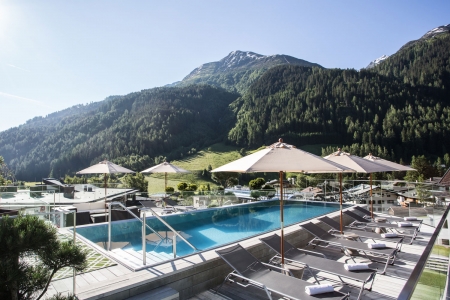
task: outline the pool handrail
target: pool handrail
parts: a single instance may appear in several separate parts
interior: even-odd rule
[[[196,247],[189,242],[180,234],[165,221],[154,211],[149,207],[146,207],[145,210],[150,210],[155,217],[171,230],[174,234],[175,235],[179,237],[188,245],[193,249],[196,251],[200,251]]]
[[[164,240],[164,237],[163,237],[157,232],[132,212],[124,205],[120,202],[111,202],[109,206],[108,230],[108,251],[110,251],[111,239],[111,207],[114,205],[118,205],[120,206],[130,213],[133,217],[137,219],[154,233],[162,240]],[[181,241],[182,240],[195,251],[200,251],[196,247],[189,242],[173,228],[165,221],[154,211],[150,208],[149,207],[145,208],[146,212],[148,210],[152,212],[152,214],[168,228],[172,231],[174,235],[180,237]],[[174,242],[174,256],[176,256],[176,245]]]
[[[113,205],[118,205],[120,206],[130,213],[131,215],[142,223],[144,223],[141,219],[134,214],[134,213],[121,203],[119,202],[111,202],[108,209],[108,251],[111,251],[110,244],[111,246],[111,219],[112,221],[111,214],[111,209]],[[164,237],[162,236],[147,224],[145,222],[145,226],[158,236],[161,240],[164,240]]]

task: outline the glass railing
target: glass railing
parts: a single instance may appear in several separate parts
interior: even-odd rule
[[[410,277],[406,283],[398,298],[402,300],[417,299],[448,299],[449,282],[448,282],[449,260],[450,249],[449,244],[450,237],[448,227],[449,210],[450,206],[448,206],[442,215],[430,240],[412,272]]]
[[[47,185],[25,186],[0,186],[0,205],[11,205],[15,204],[19,205],[28,204],[26,205],[38,204],[57,205],[55,204],[63,205],[68,203],[79,202],[98,201],[104,199],[105,195],[109,199],[115,196],[119,197],[128,191],[134,190],[130,188],[125,188],[118,184],[108,184],[107,189],[101,184],[76,184],[68,186]]]

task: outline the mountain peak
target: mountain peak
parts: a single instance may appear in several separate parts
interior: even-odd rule
[[[267,56],[248,51],[235,50],[230,53],[219,61],[207,63],[203,64],[195,69],[183,79],[184,83],[201,77],[225,73],[259,69],[268,69],[277,65],[289,64],[296,65],[314,67],[312,66],[321,67],[320,65],[286,55],[271,55]]]
[[[373,68],[374,67],[379,64],[383,61],[389,57],[389,55],[382,55],[382,56],[376,59],[371,62],[370,63],[366,68],[367,69]]]
[[[448,25],[443,25],[435,28],[429,31],[424,35],[420,38],[422,39],[431,38],[435,36],[443,33],[450,32],[450,24],[446,24]]]
[[[240,67],[246,65],[247,65],[257,60],[264,58],[265,56],[253,52],[236,50],[231,52],[225,57],[218,62],[221,64],[218,69],[223,71],[227,69]]]

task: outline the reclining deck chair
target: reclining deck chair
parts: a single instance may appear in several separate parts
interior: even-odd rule
[[[218,289],[222,287],[223,283],[227,281],[234,282],[244,287],[253,286],[264,290],[267,294],[268,298],[272,300],[271,294],[272,292],[291,299],[305,300],[322,299],[338,300],[339,299],[348,299],[349,295],[337,291],[313,295],[308,295],[305,291],[305,287],[313,285],[312,284],[297,278],[288,276],[272,270],[273,269],[287,270],[280,268],[268,264],[262,263],[240,245],[239,244],[220,250],[216,250],[216,253],[234,270],[228,274],[223,282]],[[235,277],[245,280],[243,283],[235,281],[234,278]]]
[[[371,281],[370,287],[366,290],[371,290],[377,270],[373,269],[368,269],[353,271],[347,271],[344,267],[344,263],[339,262],[325,258],[323,254],[319,253],[296,248],[285,240],[284,242],[284,254],[285,260],[299,263],[305,266],[313,277],[314,277],[317,283],[320,283],[318,279],[311,269],[314,269],[326,273],[338,276],[342,283],[349,285],[341,278],[347,278],[362,283],[362,285],[357,299],[360,299],[363,293],[365,285]],[[259,239],[277,253],[271,260],[280,258],[281,250],[281,239],[276,233],[271,236]],[[322,257],[314,256],[316,255],[321,255]]]
[[[351,233],[355,234],[359,236],[358,240],[362,241],[360,237],[371,239],[375,242],[375,240],[381,240],[392,241],[396,242],[403,238],[399,236],[395,237],[388,237],[384,238],[379,234],[375,232],[362,230],[352,229],[347,229],[349,228],[345,229],[344,229],[343,233],[344,237],[346,233]],[[340,224],[336,221],[326,216],[317,219],[326,224],[332,228],[329,232],[335,235],[340,235]]]
[[[388,247],[373,249],[369,249],[369,244],[361,242],[346,240],[335,236],[326,231],[315,224],[310,222],[305,224],[301,224],[300,226],[315,236],[308,244],[314,247],[318,246],[322,247],[326,247],[330,246],[339,247],[345,254],[349,255],[350,251],[355,249],[360,253],[367,258],[372,261],[383,263],[386,265],[383,270],[380,274],[385,274],[387,269],[388,265],[394,265],[395,260],[398,252],[399,252],[402,240],[401,238],[397,243],[395,247]],[[379,261],[369,258],[368,254],[372,254],[370,256],[385,257],[387,261]]]
[[[378,215],[374,213],[374,217],[372,220],[371,216],[371,212],[368,210],[358,206],[354,206],[352,210],[357,211],[365,215],[362,217],[365,218],[369,220],[370,221],[375,221],[377,217],[378,218],[386,219],[387,222],[392,223],[396,223],[406,221],[406,220],[403,219],[399,217],[386,217]],[[415,219],[417,220],[407,220],[407,221],[412,223],[419,227],[419,232],[421,226],[423,222],[423,220]]]
[[[147,201],[140,201],[141,205],[142,203],[143,208],[151,208],[155,213],[163,215],[172,214],[176,212],[175,208],[171,207],[162,208],[157,206],[154,202],[150,200],[145,200]]]
[[[343,211],[343,213],[349,216],[355,220],[354,222],[349,225],[350,228],[359,229],[373,229],[377,227],[381,227],[396,232],[400,235],[404,237],[410,237],[411,239],[409,244],[411,244],[418,234],[419,228],[418,226],[403,227],[399,227],[392,224],[386,223],[380,223],[372,222],[356,214],[355,212],[346,210],[348,211]],[[399,231],[404,229],[404,232]]]
[[[166,204],[166,208],[171,208],[176,211],[184,211],[195,210],[197,209],[192,206],[182,206],[178,205],[178,203],[171,199],[167,197],[166,198],[162,198],[162,199],[165,203]]]

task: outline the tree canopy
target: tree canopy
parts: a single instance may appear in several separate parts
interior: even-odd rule
[[[20,215],[15,218],[5,216],[0,219],[0,299],[10,299],[14,300],[23,299],[40,299],[46,291],[54,274],[59,270],[65,267],[72,267],[79,271],[83,270],[86,265],[86,255],[79,246],[74,245],[72,241],[60,241],[57,236],[55,228],[47,224],[36,216],[27,215],[25,216]],[[30,261],[30,257],[37,257],[37,264]]]

